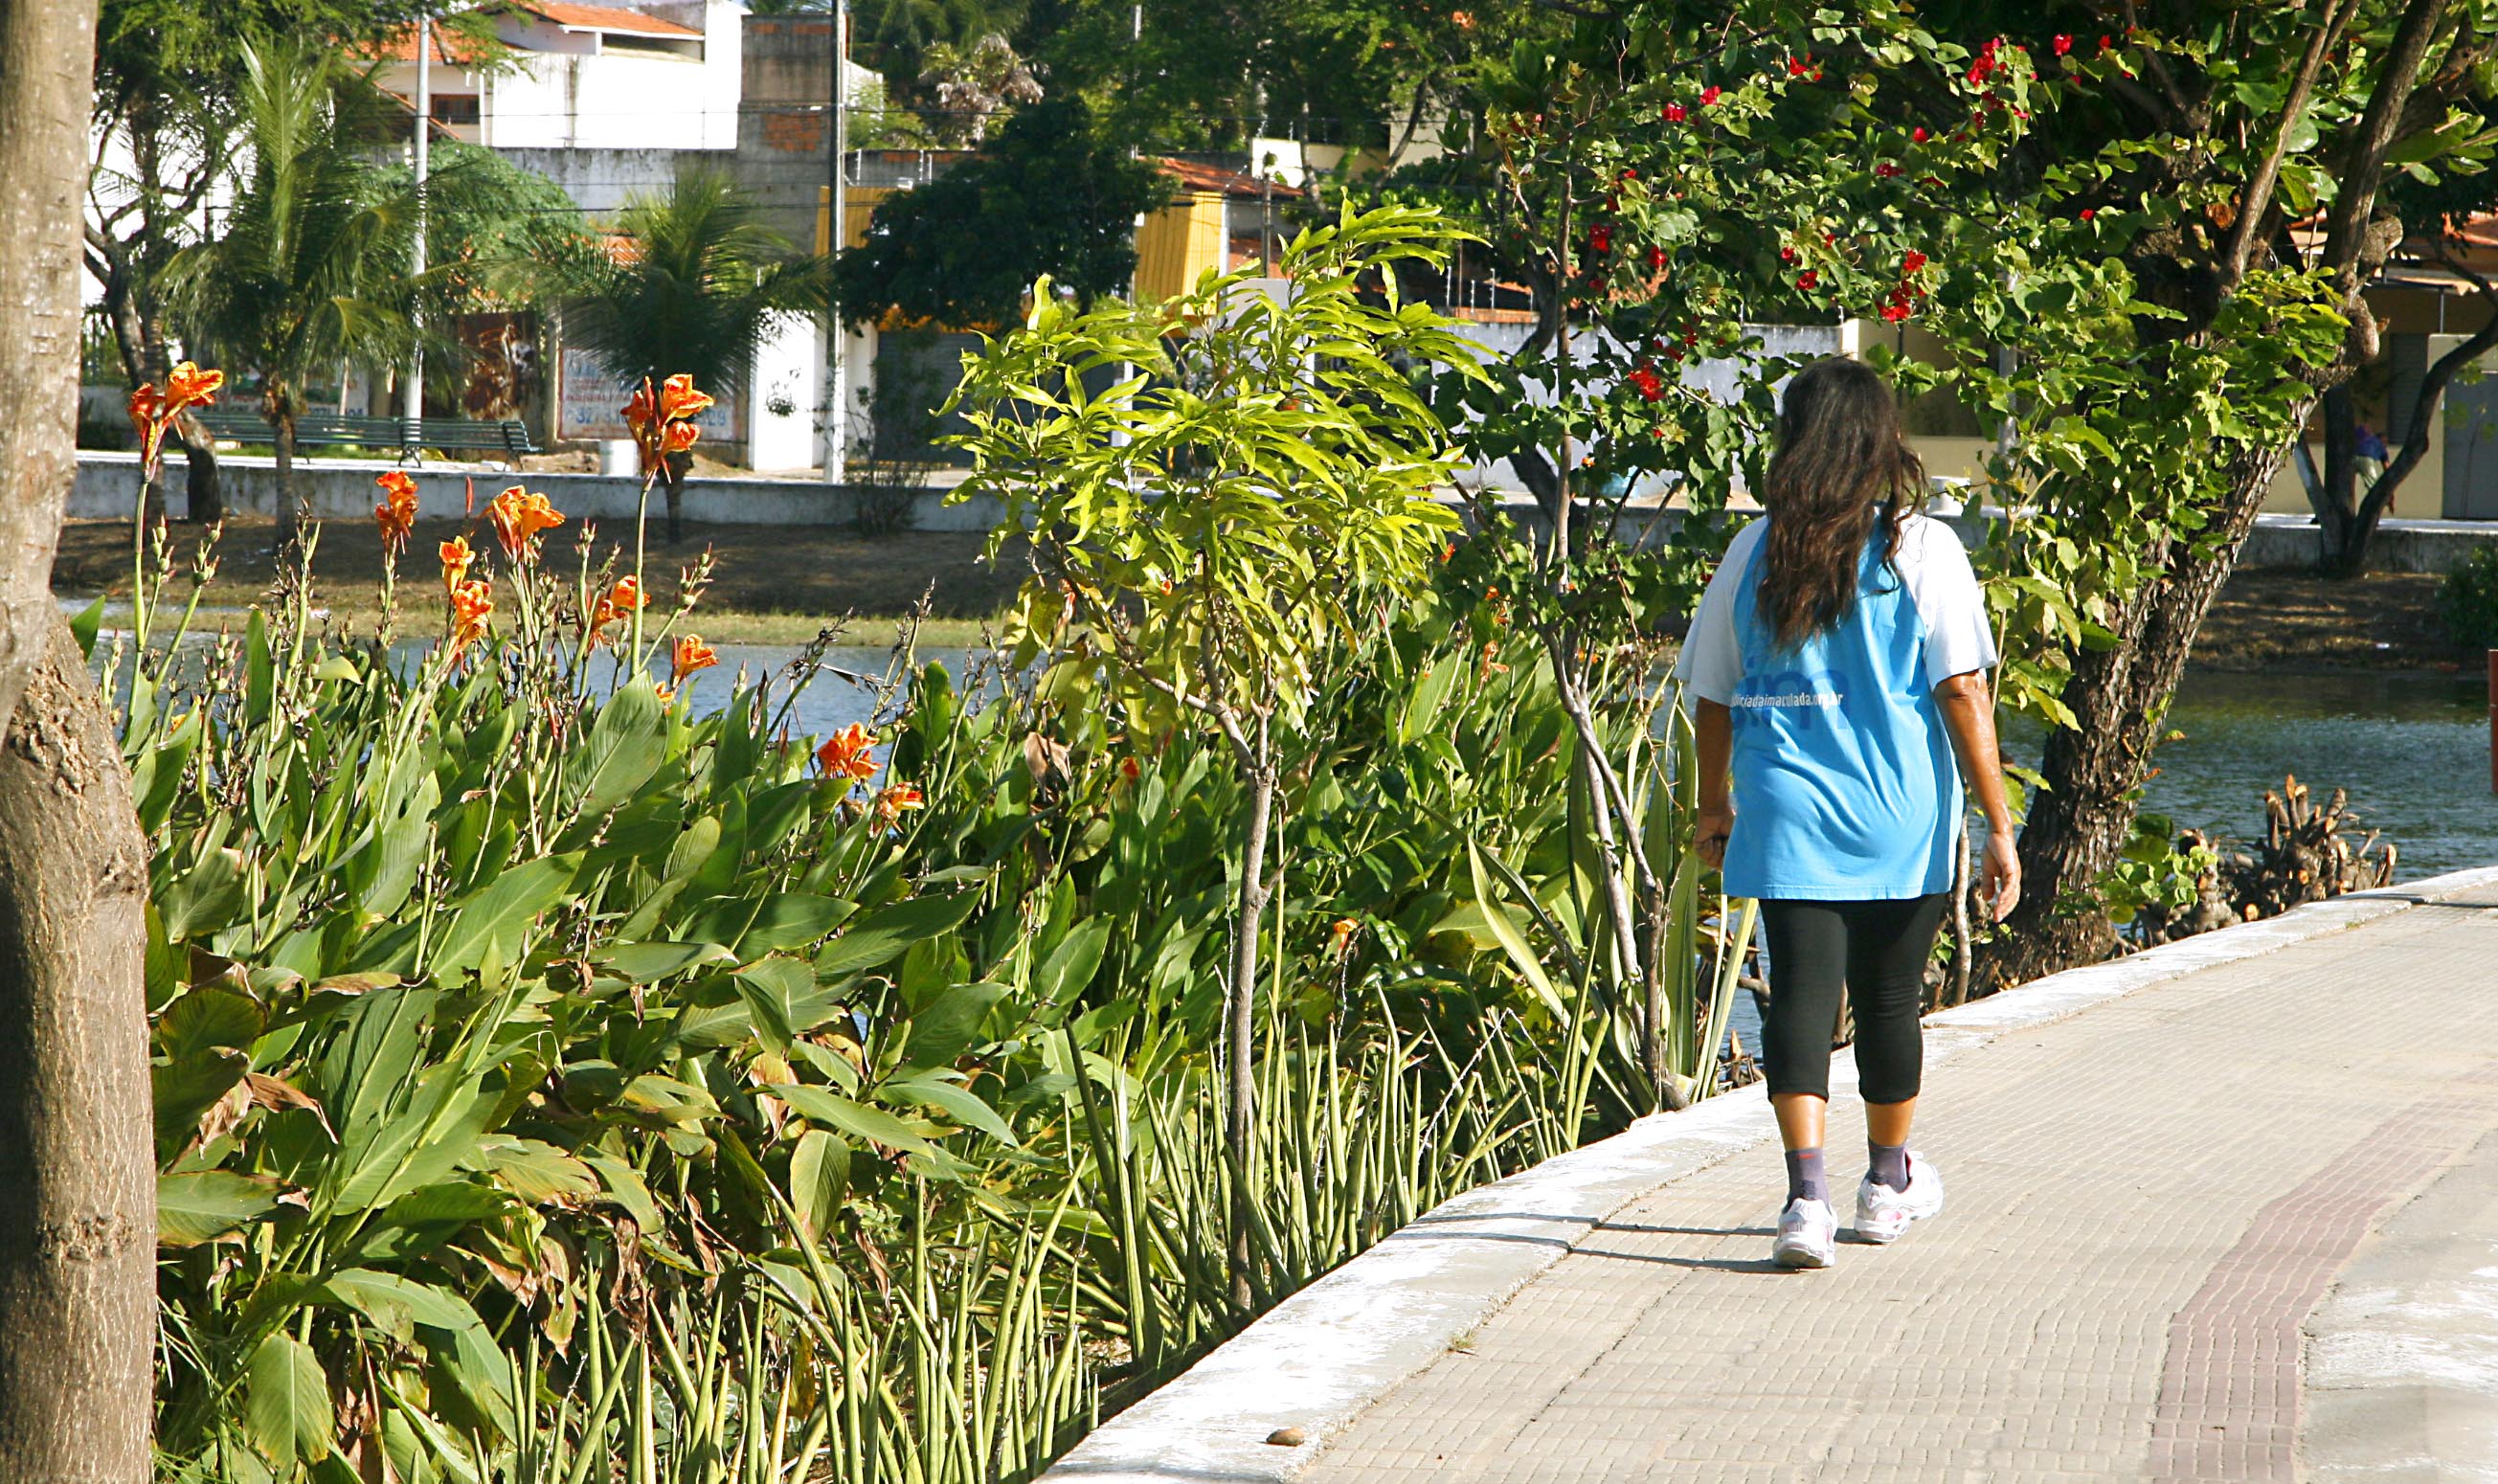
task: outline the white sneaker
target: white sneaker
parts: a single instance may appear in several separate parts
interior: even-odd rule
[[[1772,1253],[1774,1262],[1790,1269],[1817,1269],[1830,1267],[1835,1257],[1837,1227],[1836,1216],[1826,1201],[1798,1198],[1789,1203],[1780,1216]]]
[[[1910,1180],[1906,1189],[1899,1192],[1874,1181],[1869,1176],[1859,1183],[1854,1228],[1858,1241],[1885,1244],[1902,1236],[1912,1222],[1938,1214],[1944,1205],[1944,1186],[1938,1171],[1913,1150],[1906,1157]]]

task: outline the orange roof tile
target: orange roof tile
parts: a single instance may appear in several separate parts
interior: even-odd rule
[[[1257,199],[1262,194],[1263,181],[1243,169],[1237,169],[1169,157],[1152,157],[1150,162],[1164,174],[1174,178],[1184,191]],[[1289,196],[1298,193],[1278,181],[1275,190],[1278,196]]]
[[[437,22],[429,22],[428,29],[432,64],[463,67],[479,59],[480,49],[469,39],[446,30]],[[415,27],[410,26],[364,49],[364,54],[380,61],[415,62],[417,58]]]
[[[668,37],[698,38],[703,34],[699,30],[634,11],[608,6],[569,3],[560,0],[520,0],[517,8],[535,15],[549,22],[569,29],[595,30]]]

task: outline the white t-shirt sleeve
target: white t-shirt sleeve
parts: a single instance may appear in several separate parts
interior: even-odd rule
[[[1705,591],[1682,645],[1676,674],[1695,696],[1727,705],[1734,698],[1744,671],[1735,620],[1737,589],[1766,524],[1757,519],[1734,537]]]
[[[1981,590],[1958,532],[1943,521],[1918,517],[1903,544],[1901,573],[1912,596],[1925,630],[1924,657],[1926,680],[1930,687],[1955,676],[1991,668],[1998,657]]]

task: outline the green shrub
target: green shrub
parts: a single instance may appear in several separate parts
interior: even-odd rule
[[[1034,669],[968,677],[898,657],[880,726],[847,740],[868,778],[823,761],[784,725],[813,660],[753,683],[710,673],[657,691],[685,612],[584,631],[610,579],[584,556],[574,571],[502,559],[489,635],[408,661],[311,623],[310,574],[212,645],[147,636],[162,589],[142,595],[139,639],[108,651],[152,860],[148,964],[163,1209],[159,1435],[169,1480],[331,1479],[379,1453],[408,1481],[582,1478],[581,1460],[624,1457],[638,1478],[702,1477],[703,1458],[740,1459],[735,1478],[1025,1479],[1113,1406],[1437,1201],[1645,1112],[1634,1006],[1600,1002],[1560,932],[1586,919],[1564,715],[1540,646],[1466,597],[1428,595],[1325,656],[1284,751],[1276,848],[1284,874],[1260,997],[1255,1302],[1233,1303],[1219,1069],[1238,781],[1206,732],[1150,724],[1114,704],[1098,654],[1047,646]],[[1603,689],[1611,743],[1639,753],[1659,701],[1637,653]],[[1681,856],[1681,816],[1659,797],[1653,849]],[[431,574],[398,589],[440,606]]]
[[[2447,575],[2440,594],[2440,616],[2450,639],[2457,645],[2478,648],[2498,648],[2498,544],[2478,544],[2468,558]]]

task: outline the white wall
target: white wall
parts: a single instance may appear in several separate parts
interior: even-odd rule
[[[805,315],[779,315],[769,336],[757,348],[747,385],[748,466],[758,470],[806,470],[817,466],[821,456],[816,422],[821,403],[825,363],[818,322]]]

